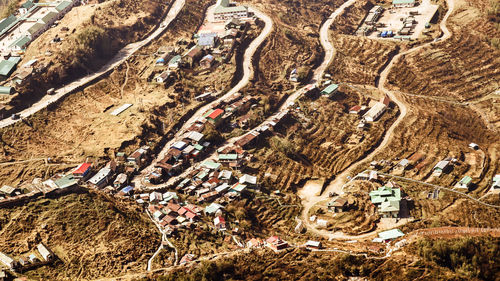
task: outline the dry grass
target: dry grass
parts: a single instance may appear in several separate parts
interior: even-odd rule
[[[160,238],[155,227],[138,207],[123,203],[118,203],[114,199],[91,193],[89,194],[73,194],[64,196],[57,199],[42,199],[29,203],[25,206],[8,209],[0,209],[0,250],[11,254],[17,258],[25,256],[34,251],[38,243],[43,242],[53,250],[58,258],[53,265],[26,272],[30,278],[49,280],[66,280],[87,279],[115,275],[145,269],[147,260],[156,249],[160,242]]]

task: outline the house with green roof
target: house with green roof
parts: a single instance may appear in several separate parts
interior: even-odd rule
[[[15,70],[17,65],[17,62],[6,60],[4,60],[0,62],[0,79],[6,80]]]
[[[416,3],[416,1],[414,0],[393,0],[392,3],[393,7],[398,8],[410,7],[414,7]]]
[[[378,211],[382,216],[386,218],[390,217],[395,218],[398,216],[400,208],[401,194],[401,190],[398,188],[394,188],[383,186],[375,190],[370,192],[369,195],[371,200],[374,205],[378,207]]]
[[[21,8],[23,8],[27,10],[31,9],[34,5],[33,1],[29,0],[27,1],[23,4],[22,3]]]
[[[244,6],[239,6],[229,3],[229,0],[222,0],[218,6],[214,9],[214,19],[217,21],[225,21],[229,20],[233,18],[239,18],[248,17],[248,7]]]
[[[0,86],[0,94],[10,95],[14,93],[15,93],[15,89],[12,87],[4,86]]]
[[[44,31],[45,24],[38,22],[32,25],[28,30],[28,32],[32,37],[36,37]]]
[[[26,48],[31,41],[32,41],[30,36],[23,36],[21,37],[20,37],[12,43],[9,47],[11,50],[18,51],[26,49]]]
[[[9,16],[1,21],[0,22],[0,31],[2,31],[6,29],[8,27],[13,23],[17,21],[17,17],[13,15],[9,15]]]
[[[228,154],[224,154],[220,153],[222,154],[218,154],[218,158],[219,162],[233,162],[238,160],[238,154],[234,153]]]
[[[54,181],[55,184],[61,189],[63,189],[71,187],[77,185],[78,181],[72,174],[68,174]]]
[[[73,3],[76,3],[76,1],[74,2],[67,1],[63,1],[59,3],[55,8],[59,13],[65,13],[70,9],[72,8]]]
[[[214,214],[218,211],[221,210],[225,209],[224,208],[222,205],[215,203],[211,203],[210,205],[206,206],[204,210],[205,214],[209,215]]]
[[[322,91],[321,90],[321,95],[328,96],[330,97],[338,91],[339,85],[337,84],[331,84]]]
[[[472,178],[469,176],[464,176],[455,186],[455,188],[462,189],[470,190],[469,189],[472,183]]]
[[[378,234],[378,238],[374,239],[374,242],[388,242],[396,239],[405,235],[401,230],[397,229],[390,229],[392,230],[383,231],[379,233]]]
[[[168,68],[171,69],[175,69],[179,68],[180,65],[182,61],[182,57],[179,55],[175,55],[177,56],[172,57],[168,63]]]
[[[218,171],[222,164],[214,162],[209,160],[205,160],[201,165],[201,166],[210,170],[214,170]]]
[[[59,15],[59,13],[51,11],[52,12],[48,12],[45,16],[43,16],[41,20],[47,25],[50,25],[56,21]]]

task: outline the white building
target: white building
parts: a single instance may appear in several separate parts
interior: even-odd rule
[[[248,17],[248,7],[244,6],[238,6],[234,3],[229,3],[229,0],[222,0],[219,6],[216,7],[214,11],[214,17],[215,21],[225,21],[229,20],[233,18],[241,18]]]
[[[15,260],[6,254],[0,252],[0,262],[6,266],[12,269],[13,268],[17,265],[16,264]]]
[[[42,243],[38,244],[37,248],[40,254],[43,258],[46,261],[50,261],[54,256],[52,252]]]
[[[382,103],[381,102],[377,102],[373,107],[371,107],[369,111],[364,114],[363,118],[368,122],[373,122],[379,118],[385,111],[387,107]]]
[[[111,174],[111,169],[106,167],[104,168],[100,169],[98,173],[88,180],[89,183],[99,188],[101,188],[105,186],[108,182],[109,177]]]

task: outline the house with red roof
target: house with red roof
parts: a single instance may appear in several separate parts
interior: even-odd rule
[[[288,244],[287,242],[282,240],[277,236],[271,236],[266,240],[265,245],[275,251],[277,251],[288,248]]]
[[[214,225],[216,229],[221,230],[226,230],[226,224],[225,220],[222,216],[218,216],[214,218]]]
[[[187,211],[188,213],[188,209],[187,209],[183,207],[182,207],[176,212],[180,215],[184,215]]]
[[[76,168],[75,169],[72,173],[75,178],[80,178],[84,179],[90,175],[91,167],[91,163],[82,163]]]
[[[181,207],[180,205],[170,202],[169,202],[167,206],[171,211],[172,209],[172,211],[177,213]]]
[[[192,221],[196,220],[198,217],[198,215],[190,211],[188,211],[185,213],[185,217],[191,220]]]
[[[215,125],[218,125],[220,122],[224,113],[224,110],[217,108],[216,109],[209,111],[205,117],[208,121]]]

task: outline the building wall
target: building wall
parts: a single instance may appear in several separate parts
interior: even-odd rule
[[[231,12],[227,13],[215,13],[214,15],[214,19],[217,20],[226,20],[234,18],[239,18],[248,17],[248,12]]]
[[[405,3],[403,4],[393,4],[393,7],[398,8],[410,7],[414,7],[416,5],[413,3],[408,3],[410,4]]]

